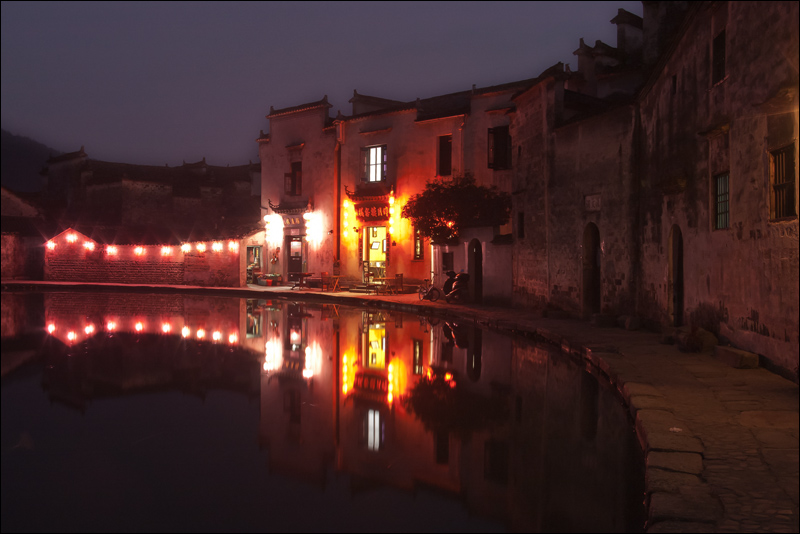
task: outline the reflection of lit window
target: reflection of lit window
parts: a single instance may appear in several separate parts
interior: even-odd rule
[[[378,324],[373,324],[369,325],[366,343],[367,343],[367,353],[368,357],[366,363],[368,367],[381,369],[385,367],[386,361],[386,346],[385,325],[382,323]]]
[[[413,340],[413,371],[414,375],[423,375],[423,348],[421,340]]]
[[[379,451],[382,442],[383,432],[380,416],[380,412],[376,410],[369,410],[366,415],[365,426],[368,450],[373,451]]]

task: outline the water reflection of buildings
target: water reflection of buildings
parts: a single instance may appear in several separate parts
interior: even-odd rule
[[[574,524],[589,529],[635,530],[641,527],[641,473],[637,476],[637,446],[625,413],[610,390],[603,393],[597,380],[577,363],[550,351],[530,348],[528,342],[451,323],[421,320],[400,313],[293,304],[266,310],[265,354],[262,369],[260,443],[269,449],[270,470],[324,485],[328,468],[348,474],[352,492],[387,486],[409,490],[430,486],[464,499],[472,512],[504,523],[515,530],[546,530]],[[466,411],[458,416],[446,411],[442,418],[435,407],[407,402],[430,384],[440,384],[438,402]]]
[[[352,492],[387,486],[407,490],[429,486],[464,500],[472,513],[502,522],[513,530],[543,531],[559,529],[632,531],[642,528],[642,478],[640,454],[625,411],[614,394],[583,368],[583,364],[560,353],[488,331],[393,312],[275,301],[162,295],[84,294],[45,294],[43,327],[47,333],[44,387],[51,398],[83,409],[94,398],[157,390],[177,390],[200,396],[211,390],[232,390],[260,400],[259,444],[268,450],[269,471],[324,486],[330,469],[348,475]]]

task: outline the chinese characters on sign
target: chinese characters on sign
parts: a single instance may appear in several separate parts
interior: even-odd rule
[[[355,207],[355,211],[358,218],[362,220],[387,220],[390,214],[388,204],[357,204]]]

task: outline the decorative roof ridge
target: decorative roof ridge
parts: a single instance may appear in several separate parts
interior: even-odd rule
[[[329,108],[333,107],[328,102],[326,94],[321,100],[280,109],[276,109],[272,106],[270,106],[270,113],[265,117],[270,118],[305,111],[307,111],[319,108]]]

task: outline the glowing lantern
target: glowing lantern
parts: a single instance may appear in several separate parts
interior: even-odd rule
[[[221,338],[222,337],[221,332],[217,331],[214,331],[212,335],[213,340],[215,341],[219,341]]]
[[[188,243],[183,243],[181,246],[181,251],[184,253],[189,253],[191,250],[191,245]]]
[[[114,321],[108,321],[107,326],[106,324],[106,329],[110,332],[115,330],[117,325],[116,324]]]
[[[70,331],[69,333],[68,331],[67,337],[69,341],[74,341],[76,338],[76,334],[74,331]]]
[[[266,228],[265,226],[266,231],[265,235],[267,243],[273,246],[279,246],[283,240],[283,218],[277,214],[271,214],[264,217]]]
[[[202,329],[198,329],[196,333],[197,338],[199,339],[203,339],[205,336],[205,331]]]
[[[142,332],[144,328],[143,323],[141,322],[137,322],[135,325],[135,330],[138,332]]]
[[[118,251],[117,247],[112,245],[108,245],[105,250],[106,250],[106,254],[111,255],[117,255]]]
[[[134,249],[134,253],[138,256],[144,255],[145,251],[144,247],[140,246],[138,246]]]
[[[48,325],[47,329],[48,333],[52,334],[55,330],[55,325],[51,323],[51,324]]]
[[[95,329],[94,327],[95,326],[90,324],[85,327],[84,330],[87,335],[89,335],[93,333]]]
[[[90,241],[86,241],[83,243],[83,247],[90,251],[94,250],[95,246],[96,245],[92,242]]]
[[[223,246],[221,242],[214,242],[212,245],[212,250],[215,252],[220,252],[223,248]]]
[[[239,247],[238,243],[235,241],[229,241],[228,246],[229,250],[232,252],[237,252]]]
[[[167,246],[163,246],[161,249],[161,255],[164,256],[171,255],[172,251],[172,247]]]
[[[73,233],[71,233],[67,235],[67,240],[69,243],[73,243],[77,241],[77,235]]]
[[[349,201],[345,199],[343,202],[343,207],[346,209],[348,209],[350,205]]]
[[[181,331],[182,335],[182,337],[187,338],[190,334],[190,329],[186,326],[184,326]]]
[[[198,243],[196,246],[197,251],[203,253],[201,252],[205,252],[206,248],[205,244],[203,243]]]
[[[51,241],[49,241],[46,243],[46,247],[50,250],[54,250],[56,246],[55,242]]]
[[[162,331],[165,333],[169,333],[171,330],[171,325],[168,323],[163,323],[162,326]]]
[[[238,337],[236,333],[231,333],[228,338],[229,345],[230,344],[234,344],[238,341]]]

